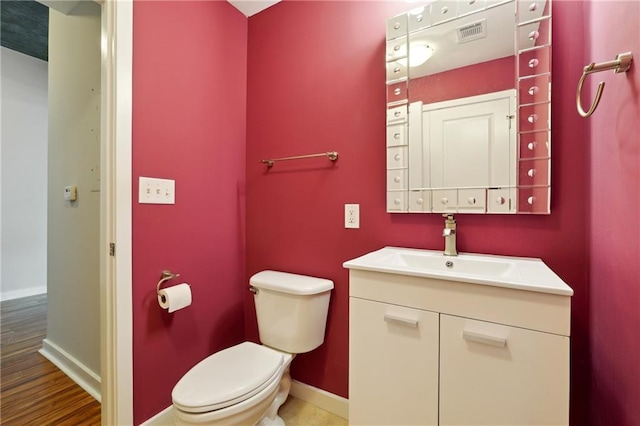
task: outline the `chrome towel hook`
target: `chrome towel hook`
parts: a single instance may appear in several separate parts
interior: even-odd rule
[[[601,63],[591,63],[583,68],[583,73],[579,81],[576,96],[576,102],[578,111],[581,116],[585,118],[591,116],[596,109],[601,98],[605,83],[601,81],[598,86],[594,100],[590,108],[585,112],[582,107],[581,102],[581,94],[583,85],[586,78],[589,74],[603,71],[612,70],[616,73],[626,72],[630,69],[633,57],[631,52],[627,52],[618,54],[615,60]]]

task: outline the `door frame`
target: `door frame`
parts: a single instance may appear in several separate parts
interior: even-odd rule
[[[101,158],[100,259],[101,396],[103,425],[133,424],[132,273],[132,154],[132,65],[133,43],[133,0],[98,0],[102,7],[101,22]],[[109,246],[113,243],[116,251],[111,255]]]

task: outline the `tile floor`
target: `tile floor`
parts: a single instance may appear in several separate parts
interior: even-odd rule
[[[314,405],[291,396],[289,396],[287,400],[281,407],[279,411],[279,415],[284,421],[287,426],[348,426],[348,421],[345,419],[330,412],[324,410]]]

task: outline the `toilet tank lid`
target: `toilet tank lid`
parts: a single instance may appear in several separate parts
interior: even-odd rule
[[[286,293],[300,295],[309,295],[321,293],[333,289],[334,287],[333,281],[326,279],[270,270],[266,270],[257,273],[250,278],[250,284],[255,287],[265,289]]]

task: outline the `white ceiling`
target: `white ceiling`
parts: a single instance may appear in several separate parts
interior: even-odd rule
[[[260,12],[273,5],[279,2],[281,0],[226,0],[246,16],[249,17]]]
[[[43,4],[46,6],[56,10],[66,15],[74,9],[82,0],[37,0],[38,2]]]
[[[514,3],[510,2],[502,5],[437,25],[410,34],[409,46],[429,44],[434,50],[434,54],[427,62],[410,70],[412,77],[428,75],[514,55],[514,38],[515,10]],[[460,44],[457,35],[457,28],[486,19],[486,37]]]

